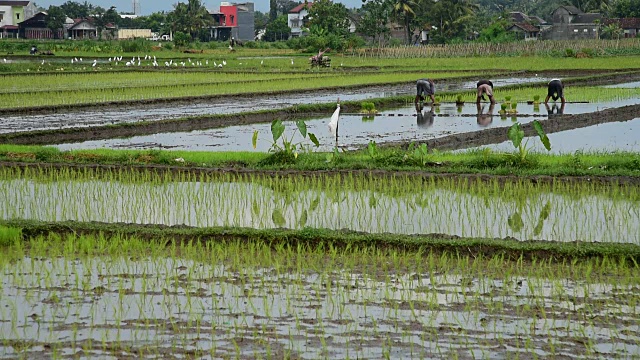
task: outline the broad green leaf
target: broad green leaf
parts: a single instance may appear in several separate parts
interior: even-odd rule
[[[279,227],[283,227],[286,225],[286,221],[280,209],[275,209],[272,214],[272,219],[274,224]]]
[[[257,146],[258,132],[259,131],[255,130],[252,137],[252,144],[254,149],[256,149]]]
[[[533,126],[537,133],[541,141],[547,150],[548,151],[552,150],[551,149],[550,141],[543,129],[542,126],[538,120],[534,120],[533,122]]]
[[[512,141],[515,148],[519,147],[524,137],[524,132],[521,128],[519,123],[515,123],[509,128],[508,133],[508,138]]]
[[[309,210],[310,211],[312,212],[316,210],[319,205],[320,201],[320,199],[321,198],[317,197],[311,202]]]
[[[300,227],[305,227],[308,219],[308,214],[307,210],[303,210],[303,211],[299,220],[298,225]]]
[[[508,217],[508,225],[511,229],[512,231],[516,232],[516,233],[521,231],[524,226],[524,224],[522,220],[522,218],[519,212],[515,212],[515,213]]]
[[[428,155],[428,148],[426,144],[424,143],[423,143],[420,148],[421,148],[422,153],[426,155],[427,153]]]
[[[415,142],[412,141],[409,145],[408,148],[408,152],[412,152],[415,147]]]
[[[306,138],[307,134],[307,128],[306,123],[302,120],[298,120],[296,123],[297,127],[301,134],[303,138]]]
[[[274,120],[271,125],[271,130],[274,142],[278,142],[277,141],[282,135],[284,133],[285,127],[281,120]]]
[[[317,138],[314,133],[309,133],[309,138],[313,144],[317,147],[321,146]]]

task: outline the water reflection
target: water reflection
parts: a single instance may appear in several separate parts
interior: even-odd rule
[[[417,126],[423,128],[428,128],[432,126],[434,122],[435,113],[433,105],[428,109],[420,105],[421,104],[416,104],[417,118]]]
[[[549,104],[545,103],[545,105],[548,116],[563,115],[564,113],[565,108],[565,104],[563,103],[559,106],[555,102],[550,108]]]
[[[486,112],[484,111],[486,104],[482,106],[479,102],[477,105],[477,124],[482,127],[486,127],[492,123],[494,108],[495,110],[495,104],[493,103],[492,102]]]

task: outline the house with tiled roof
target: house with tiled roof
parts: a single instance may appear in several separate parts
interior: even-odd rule
[[[542,37],[546,39],[557,40],[599,39],[599,29],[603,19],[602,14],[598,13],[586,13],[574,6],[559,6],[552,14],[552,25],[549,31],[542,32]]]
[[[303,30],[306,26],[306,23],[308,19],[308,15],[309,11],[313,5],[313,2],[305,2],[295,7],[289,11],[288,16],[288,25],[291,30],[291,37],[298,37],[303,34]]]
[[[612,18],[610,19],[606,19],[602,24],[606,26],[612,24],[616,24],[623,30],[624,38],[630,38],[640,36],[640,18]]]
[[[36,13],[37,7],[33,1],[11,0],[0,0],[0,38],[13,37],[13,38],[18,37],[19,31],[19,23],[31,17]]]
[[[515,33],[517,38],[528,41],[531,40],[537,40],[542,30],[550,26],[545,20],[535,16],[530,16],[521,12],[510,12],[509,15],[511,21],[511,25],[507,29],[507,30]]]

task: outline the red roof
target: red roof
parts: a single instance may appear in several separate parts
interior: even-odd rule
[[[299,13],[304,9],[306,8],[307,10],[311,8],[313,4],[313,2],[309,2],[305,4],[305,3],[299,5],[290,10],[289,13]]]
[[[0,29],[9,30],[18,30],[19,28],[19,26],[11,25],[7,25],[0,27]]]
[[[605,25],[610,25],[608,24],[616,23],[623,29],[640,29],[640,18],[621,18],[617,19],[606,19],[604,22]]]

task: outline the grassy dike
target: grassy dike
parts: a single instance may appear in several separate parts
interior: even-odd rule
[[[201,243],[214,242],[248,242],[265,243],[272,247],[290,246],[310,251],[338,249],[349,250],[368,248],[384,252],[390,250],[427,254],[438,253],[477,257],[502,257],[506,260],[549,261],[574,261],[579,259],[594,258],[624,261],[628,260],[635,264],[640,260],[640,246],[631,244],[608,243],[530,241],[520,241],[510,238],[498,239],[476,238],[468,238],[439,234],[411,235],[377,234],[362,233],[343,230],[339,231],[306,228],[301,230],[273,229],[264,230],[220,227],[210,228],[194,228],[183,226],[173,226],[122,224],[63,222],[50,223],[35,221],[4,221],[0,226],[0,245],[6,247],[21,241],[52,236],[67,237],[133,238],[165,242],[168,246],[197,242]]]
[[[378,148],[374,154],[366,150],[341,153],[328,162],[326,153],[302,153],[296,158],[256,152],[205,152],[150,150],[113,150],[109,149],[62,151],[52,147],[5,145],[0,145],[0,165],[5,167],[55,169],[62,167],[91,168],[97,166],[106,169],[125,167],[142,171],[207,173],[219,171],[226,172],[313,172],[372,171],[382,176],[386,176],[385,172],[417,172],[421,174],[481,174],[503,176],[544,176],[591,177],[588,181],[598,181],[594,177],[627,177],[632,179],[611,178],[609,182],[634,182],[633,178],[640,178],[640,153],[623,152],[603,153],[579,153],[558,155],[538,153],[529,154],[523,162],[515,153],[502,153],[485,150],[456,153],[434,151],[421,158],[409,151],[399,147],[389,148]]]

